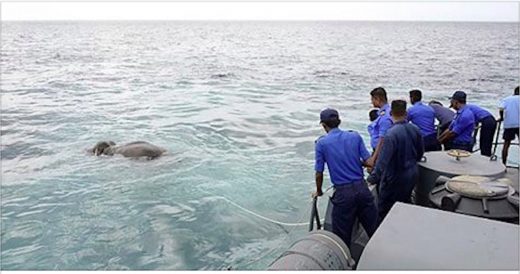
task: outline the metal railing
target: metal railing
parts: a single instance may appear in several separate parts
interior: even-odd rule
[[[311,215],[309,227],[309,231],[312,231],[314,227],[314,222],[315,220],[316,224],[318,230],[321,229],[321,223],[317,207],[317,198],[319,197],[314,197],[313,200],[311,210]]]
[[[500,132],[502,121],[498,121],[498,125],[495,134],[496,134],[494,140],[496,140],[492,143],[493,147],[492,157],[496,158],[497,157],[496,152],[498,145],[502,145],[505,143],[503,142],[499,142],[500,134]],[[476,144],[477,136],[479,131],[481,127],[481,125],[480,124],[475,127],[475,129],[473,135],[473,139],[475,144]],[[514,166],[506,165],[507,168],[511,168],[520,169],[520,163],[518,166]],[[520,142],[511,142],[510,145],[520,146]],[[480,151],[480,148],[475,148],[477,149],[472,150],[472,153]]]

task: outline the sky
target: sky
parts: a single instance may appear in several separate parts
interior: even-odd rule
[[[336,20],[401,21],[481,21],[504,22],[518,22],[520,10],[518,2],[392,2],[388,1],[378,2],[310,2],[221,2],[212,1],[208,2],[82,2],[2,2],[1,7],[1,21],[18,20]]]

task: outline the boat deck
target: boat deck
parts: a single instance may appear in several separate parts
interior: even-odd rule
[[[397,202],[388,214],[366,246],[358,262],[357,269],[362,270],[467,270],[518,270],[519,266],[519,227],[512,224],[445,211]],[[413,225],[405,225],[410,223],[413,219]]]
[[[520,185],[519,173],[519,169],[513,168],[507,168],[506,175],[505,173],[504,177],[510,179],[513,183],[513,187],[517,190],[515,191],[519,191]]]

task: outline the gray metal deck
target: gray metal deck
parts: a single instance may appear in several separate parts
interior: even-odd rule
[[[520,227],[513,224],[459,214],[435,209],[400,203],[396,203],[366,246],[357,267],[358,270],[519,270],[519,237]]]
[[[507,168],[506,173],[504,177],[508,178],[513,182],[513,186],[518,192],[520,187],[519,184],[520,184],[519,181],[520,181],[519,176],[519,169],[513,168]]]

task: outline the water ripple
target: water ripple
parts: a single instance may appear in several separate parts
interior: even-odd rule
[[[287,222],[306,222],[309,209],[309,193],[314,187],[314,140],[324,133],[319,124],[319,111],[327,107],[337,108],[342,118],[342,127],[359,131],[368,145],[367,127],[371,88],[382,85],[388,90],[390,99],[407,98],[409,88],[424,89],[425,98],[443,100],[455,89],[466,89],[470,99],[497,114],[495,98],[506,97],[518,83],[518,30],[516,24],[499,24],[324,22],[3,22],[2,27],[2,48],[0,56],[2,106],[0,155],[2,167],[1,218],[2,270],[262,270],[296,239],[306,233],[305,228],[290,230],[254,217],[224,201],[222,197],[269,218]],[[112,140],[119,143],[143,140],[167,148],[168,154],[152,161],[126,159],[122,157],[95,157],[85,152],[99,140]],[[513,161],[520,156],[513,150],[510,157]]]

